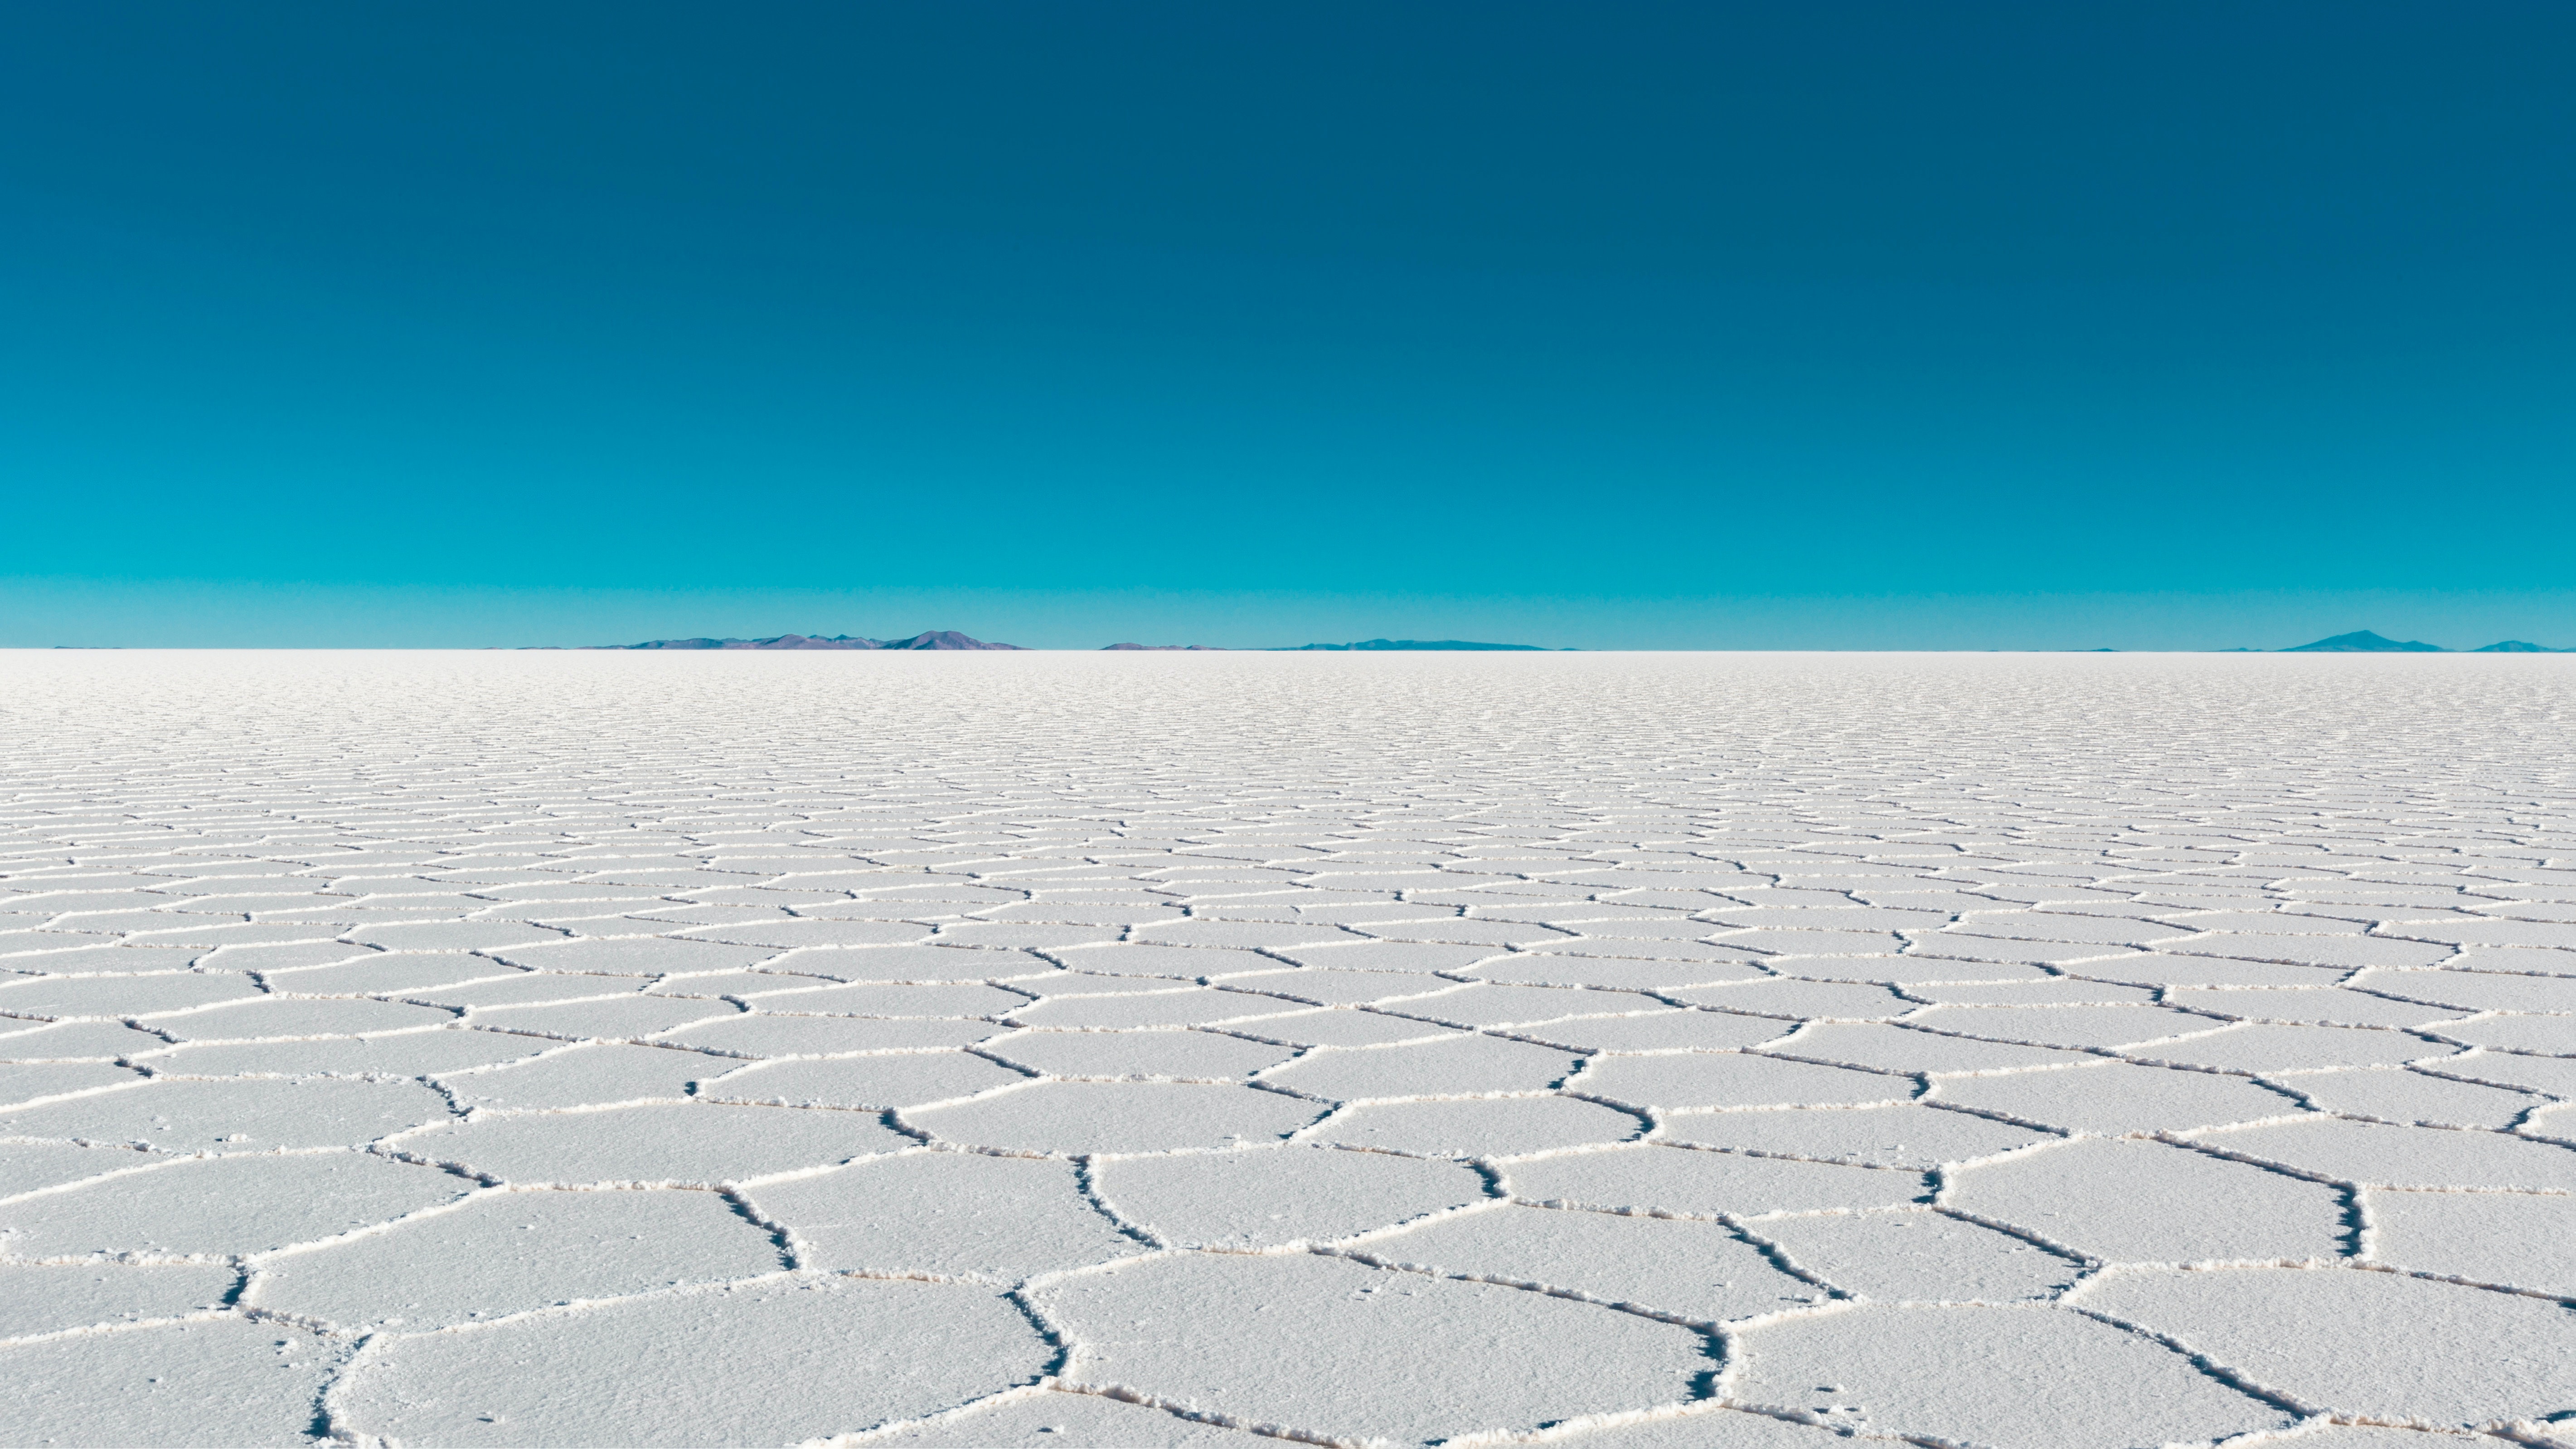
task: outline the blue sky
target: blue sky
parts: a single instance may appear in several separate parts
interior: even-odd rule
[[[506,645],[789,630],[889,634],[942,626],[1038,646],[1460,636],[1594,647],[2274,647],[2357,627],[2466,647],[2509,636],[2576,646],[2576,89],[2565,82],[2576,14],[2561,4],[1093,5],[242,4],[9,7],[0,26],[0,644]]]

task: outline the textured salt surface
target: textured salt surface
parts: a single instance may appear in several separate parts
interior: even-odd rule
[[[2576,783],[2566,762],[2576,665],[2555,659],[2321,657],[15,654],[0,660],[0,1431],[6,1443],[1187,1445],[1548,1441],[1623,1449],[1743,1446],[2576,1443]]]

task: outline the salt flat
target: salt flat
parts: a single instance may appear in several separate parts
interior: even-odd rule
[[[1496,1443],[1797,1448],[1858,1440],[2010,1446],[2576,1442],[2576,661],[2520,657],[1837,655],[833,655],[13,653],[0,664],[0,1410],[7,1443],[1006,1444]]]

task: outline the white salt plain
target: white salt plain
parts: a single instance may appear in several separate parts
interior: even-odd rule
[[[1216,1445],[1304,1441],[1672,1446],[2294,1444],[2324,1449],[2576,1438],[2576,662],[2531,657],[842,655],[15,653],[0,660],[0,1328],[0,1442],[41,1443]]]

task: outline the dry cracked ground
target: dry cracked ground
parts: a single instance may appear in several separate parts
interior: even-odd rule
[[[12,1443],[1207,1445],[1548,1441],[1620,1449],[1894,1442],[2051,1448],[2217,1442],[2364,1449],[2576,1439],[2576,942],[2575,663],[2547,659],[2144,656],[745,656],[16,653],[0,672],[0,1438]]]

